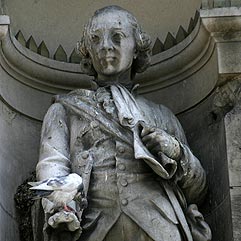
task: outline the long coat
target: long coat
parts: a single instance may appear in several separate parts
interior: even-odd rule
[[[180,234],[189,231],[181,230],[183,226],[174,206],[163,185],[166,181],[158,175],[154,165],[149,165],[146,161],[135,158],[135,150],[133,144],[133,134],[128,128],[121,125],[118,116],[118,112],[111,91],[107,88],[100,88],[96,91],[84,90],[74,91],[66,95],[58,96],[55,103],[50,107],[44,119],[41,140],[40,158],[37,168],[37,179],[42,180],[54,176],[65,175],[72,172],[85,176],[91,174],[88,191],[88,208],[84,211],[82,225],[84,230],[83,234],[88,233],[85,240],[98,241],[103,240],[108,232],[122,213],[128,216],[148,234],[153,240],[160,241],[173,240],[178,241],[184,240]],[[146,123],[150,126],[158,127],[176,138],[182,147],[183,154],[177,165],[176,173],[170,182],[178,183],[188,202],[195,203],[205,194],[206,182],[205,173],[198,160],[191,152],[187,144],[184,133],[178,121],[170,111],[163,106],[155,104],[143,98],[133,95],[133,96],[143,115]],[[180,206],[185,206],[185,201],[181,202],[179,198]]]

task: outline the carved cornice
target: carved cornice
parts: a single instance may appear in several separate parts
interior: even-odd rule
[[[235,6],[239,7],[241,6],[241,2],[240,1],[228,0],[202,0],[202,8],[205,9],[219,8]]]
[[[205,10],[201,11],[202,20],[206,28],[210,33],[210,34],[217,44],[217,48],[219,53],[218,63],[219,71],[219,79],[218,86],[215,91],[215,97],[214,97],[212,113],[214,114],[215,118],[221,118],[231,111],[236,104],[241,101],[241,72],[240,55],[239,51],[241,46],[241,14],[240,10],[236,7],[229,8],[220,8]]]
[[[207,9],[221,7],[230,7],[231,5],[231,1],[232,0],[203,0],[202,3],[202,7],[203,9]],[[234,3],[232,3],[232,4],[236,4]]]
[[[217,41],[230,41],[230,37],[235,39],[237,36],[233,35],[233,36],[228,35],[228,34],[236,32],[236,33],[240,33],[241,29],[241,13],[239,8],[235,7],[231,7],[229,8],[217,8],[213,9],[201,10],[201,15],[202,21],[205,27]],[[241,41],[240,40],[240,38],[236,39],[237,40]]]
[[[74,64],[57,61],[47,58],[37,54],[30,50],[22,46],[15,38],[11,33],[9,27],[6,36],[2,39],[1,43],[0,56],[1,54],[0,62],[3,68],[9,73],[16,79],[23,83],[28,85],[48,92],[55,93],[61,90],[70,90],[79,87],[88,88],[90,85],[90,77],[82,74],[78,65]]]
[[[218,55],[218,61],[219,81],[218,85],[222,85],[226,82],[230,81],[234,79],[241,78],[241,64],[240,59],[241,37],[241,15],[240,8],[234,7],[228,8],[219,8],[206,10],[202,10],[201,13],[202,22],[209,33],[216,43],[217,47]]]
[[[241,63],[239,59],[238,52],[232,52],[232,47],[227,47],[229,55],[229,58],[224,56],[227,55],[224,44],[236,42],[237,44],[241,43],[241,10],[235,7],[230,8],[222,8],[205,10],[201,10],[201,24],[199,28],[196,27],[190,36],[183,41],[178,45],[152,58],[152,66],[141,76],[139,76],[138,80],[142,85],[142,93],[150,92],[158,89],[165,88],[187,78],[189,76],[201,69],[210,58],[215,48],[217,47],[218,53],[218,68],[219,78],[217,85],[221,84],[241,74]],[[152,82],[148,81],[149,78],[153,80]],[[212,75],[211,72],[206,75]]]
[[[76,52],[74,48],[74,51],[73,49],[68,59],[68,54],[65,50],[62,45],[56,46],[55,54],[51,55],[49,54],[50,52],[47,45],[46,45],[44,40],[42,40],[38,47],[33,36],[32,35],[28,36],[27,35],[28,39],[27,41],[21,30],[19,30],[15,36],[18,41],[25,47],[36,53],[37,53],[48,58],[51,58],[58,61],[73,63],[79,63],[80,61],[80,57]],[[157,37],[157,38],[154,42],[152,49],[152,55],[155,55],[165,51],[173,47],[183,41],[190,34],[191,34],[196,25],[199,23],[200,16],[200,12],[196,10],[195,14],[192,18],[191,16],[188,26],[186,28],[181,25],[180,25],[176,34],[177,35],[173,35],[173,33],[169,32],[167,33],[166,37],[163,42]]]
[[[44,40],[42,40],[38,47],[33,36],[30,36],[26,42],[26,40],[21,30],[19,30],[15,37],[21,44],[22,46],[27,48],[36,53],[47,58],[51,58],[58,61],[65,62],[74,63],[79,64],[81,59],[80,55],[78,55],[75,49],[73,49],[68,59],[67,54],[62,45],[59,45],[56,49],[55,53],[52,55],[54,56],[50,56],[50,52],[47,46],[46,45]]]
[[[199,22],[190,35],[180,43],[172,48],[166,51],[156,55],[152,57],[151,65],[146,72],[139,76],[137,76],[137,80],[141,85],[141,93],[145,93],[168,87],[169,86],[177,83],[187,78],[196,72],[204,66],[208,61],[212,55],[215,47],[215,43],[206,29],[203,24]]]

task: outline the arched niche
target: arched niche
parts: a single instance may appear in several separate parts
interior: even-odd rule
[[[0,129],[2,134],[0,140],[1,147],[0,162],[1,178],[0,182],[5,184],[1,186],[0,193],[5,195],[0,195],[1,229],[1,239],[12,240],[19,240],[13,197],[13,192],[29,175],[34,168],[38,159],[38,144],[42,119],[51,102],[52,96],[57,93],[64,93],[76,88],[90,88],[92,78],[81,73],[78,64],[71,58],[76,42],[80,37],[84,24],[96,9],[110,4],[110,1],[61,1],[34,1],[26,0],[20,1],[2,1],[2,13],[9,15],[10,23],[6,16],[0,16],[0,35],[1,39],[0,58],[1,88]],[[207,170],[210,187],[209,196],[203,209],[218,241],[228,241],[231,236],[228,181],[227,161],[225,151],[224,129],[222,120],[214,120],[211,115],[214,90],[221,80],[220,74],[221,70],[220,49],[213,34],[217,25],[200,18],[199,11],[201,1],[195,0],[172,1],[144,1],[137,7],[135,1],[111,1],[111,4],[117,4],[133,12],[142,24],[144,29],[151,34],[153,41],[153,54],[150,68],[144,73],[137,76],[136,82],[140,84],[139,93],[158,103],[162,103],[170,108],[180,119],[183,125],[194,153],[202,160],[204,166]],[[64,57],[56,58],[56,51],[60,45],[64,48],[60,52]],[[223,179],[221,192],[216,192],[218,182]],[[223,222],[222,209],[227,210],[226,218]],[[41,45],[43,40],[46,48]],[[50,53],[46,56],[46,49]],[[218,165],[223,165],[221,170]],[[11,181],[8,185],[7,179]]]

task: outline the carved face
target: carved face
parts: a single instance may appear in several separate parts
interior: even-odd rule
[[[92,21],[90,32],[88,50],[90,54],[92,61],[94,67],[98,75],[103,77],[108,76],[108,77],[112,76],[114,77],[119,75],[130,69],[132,64],[135,53],[135,40],[134,35],[133,28],[128,19],[125,12],[117,11],[113,11],[111,12],[103,13],[95,17]]]

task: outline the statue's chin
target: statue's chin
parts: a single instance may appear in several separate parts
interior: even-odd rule
[[[118,76],[118,72],[117,68],[111,65],[109,65],[104,67],[103,67],[101,71],[101,75],[104,76],[108,76],[106,77],[114,76],[112,77]]]
[[[97,72],[97,77],[96,81],[99,86],[106,86],[116,84],[121,84],[126,87],[129,88],[129,86],[133,84],[130,77],[131,77],[131,65],[124,65],[126,66],[119,65],[117,66],[109,64],[106,66],[100,66],[102,67],[101,69],[99,68]]]
[[[102,79],[100,80],[96,79],[98,80],[96,81],[99,86],[104,87],[102,86],[107,86],[119,83],[119,81],[115,81],[110,78],[110,79],[105,80],[107,79],[103,80]]]

